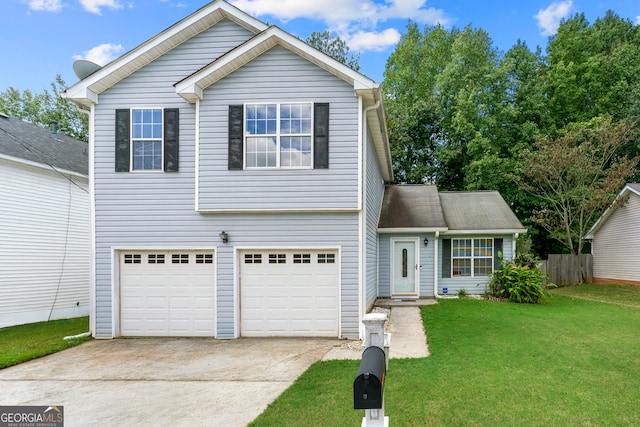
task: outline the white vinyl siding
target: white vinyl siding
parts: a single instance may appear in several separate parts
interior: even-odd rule
[[[199,192],[198,208],[202,211],[265,210],[354,210],[358,208],[358,102],[352,86],[282,47],[274,47],[257,58],[205,90],[204,98],[200,103],[199,168],[198,184]],[[227,128],[229,105],[239,105],[251,103],[271,103],[275,102],[296,103],[329,103],[329,169],[261,169],[228,171],[228,132]]]
[[[59,174],[51,170],[0,159],[0,243],[0,327],[63,318],[89,315],[90,244],[89,231],[90,224],[89,201],[86,178]]]
[[[593,263],[593,279],[603,279],[609,281],[619,280],[624,281],[640,282],[640,224],[640,196],[634,193],[630,193],[628,202],[622,206],[617,207],[615,211],[611,214],[597,231],[594,237],[592,245]]]

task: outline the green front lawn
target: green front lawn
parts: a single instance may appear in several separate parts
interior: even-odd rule
[[[561,287],[550,290],[550,293],[560,295],[602,302],[622,305],[626,305],[640,308],[640,286],[624,285],[609,285],[581,284],[581,285]]]
[[[0,329],[0,369],[63,350],[81,343],[92,338],[88,337],[69,340],[62,340],[66,336],[72,336],[89,331],[89,320],[87,316],[82,318],[64,319],[9,327]]]
[[[422,312],[432,356],[424,359],[391,360],[386,380],[385,411],[394,426],[493,426],[640,425],[640,412],[637,405],[640,399],[640,310],[627,304],[631,299],[640,298],[640,288],[635,288],[632,297],[622,298],[626,305],[607,304],[552,294],[544,305],[521,305],[469,299],[439,301],[438,305],[423,307]],[[352,382],[359,366],[359,361],[332,361],[315,363],[252,424],[256,426],[358,425],[365,411],[353,409]],[[603,293],[614,295],[608,301],[620,299],[616,288],[609,288]]]

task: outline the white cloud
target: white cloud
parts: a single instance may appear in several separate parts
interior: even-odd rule
[[[567,0],[565,1],[552,3],[545,10],[541,10],[533,17],[536,19],[538,27],[542,30],[541,34],[544,36],[550,36],[556,33],[561,20],[569,15],[572,6],[573,0]]]
[[[31,0],[28,2],[28,6],[31,10],[38,11],[58,12],[58,11],[62,10],[63,5],[61,0]]]
[[[357,51],[361,50],[365,51],[369,50],[374,51],[381,51],[398,43],[401,36],[399,32],[394,28],[390,28],[380,32],[372,32],[358,31],[349,38],[348,43],[349,47]]]
[[[78,0],[82,6],[87,12],[94,13],[100,15],[103,7],[115,10],[123,8],[123,6],[116,0]]]
[[[74,55],[73,58],[74,60],[84,59],[95,63],[102,66],[106,64],[116,58],[123,50],[123,46],[119,44],[118,45],[105,43],[97,46],[85,52],[81,55]]]
[[[640,15],[638,16],[636,16],[636,24],[639,25],[640,25]]]
[[[378,23],[394,19],[411,20],[424,24],[437,24],[447,25],[451,22],[442,9],[429,8],[425,7],[427,0],[386,0],[382,2],[369,0],[232,0],[233,4],[240,9],[252,15],[262,17],[272,17],[284,22],[298,18],[304,18],[324,22],[330,31],[338,33],[341,38],[349,41],[350,48],[357,50],[361,49],[370,50],[382,50],[391,45],[390,40],[394,38],[398,31],[393,29],[380,32],[377,28]],[[380,43],[376,46],[375,39]]]

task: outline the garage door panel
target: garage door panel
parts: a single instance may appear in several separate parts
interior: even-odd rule
[[[338,336],[338,315],[339,269],[337,263],[337,253],[329,251],[271,251],[267,250],[241,254],[240,276],[241,320],[241,335],[249,336]],[[326,263],[328,252],[331,263]],[[322,257],[324,264],[317,261]],[[274,259],[279,262],[266,262]],[[256,263],[257,258],[263,262]]]
[[[134,252],[121,254],[120,279],[120,331],[122,336],[215,336],[215,298],[213,254],[195,251],[180,251],[176,253],[165,251],[136,251]],[[207,260],[199,263],[198,260]]]

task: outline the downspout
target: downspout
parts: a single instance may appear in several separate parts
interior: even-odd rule
[[[89,300],[90,316],[89,331],[74,337],[95,336],[95,314],[96,310],[95,305],[95,264],[96,260],[95,251],[95,208],[94,185],[93,152],[93,143],[92,145],[94,123],[93,125],[93,104],[90,110],[83,109],[79,104],[74,103],[77,110],[81,113],[86,114],[88,118],[89,130],[88,153],[88,176],[90,207],[90,302]],[[68,336],[63,339],[69,339]]]
[[[519,236],[519,233],[514,233],[512,243],[512,260],[515,260],[516,258],[516,250],[517,246],[516,245],[516,241]]]
[[[361,165],[362,169],[361,174],[361,189],[360,232],[360,248],[359,252],[360,270],[360,275],[361,279],[359,288],[360,306],[360,338],[364,337],[364,332],[361,320],[367,310],[366,293],[367,286],[366,279],[366,241],[367,237],[366,194],[366,190],[367,184],[366,179],[367,129],[367,113],[380,107],[381,101],[377,99],[376,103],[364,109],[362,115],[362,154]]]
[[[434,252],[434,290],[433,290],[435,299],[436,298],[438,298],[438,257],[439,235],[439,231],[435,231]]]

